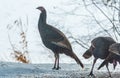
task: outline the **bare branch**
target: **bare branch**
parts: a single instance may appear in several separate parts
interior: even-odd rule
[[[120,37],[120,34],[117,29],[115,25],[111,19],[106,15],[102,9],[98,7],[94,1],[92,0],[92,2],[95,6],[96,7],[97,7],[100,12],[110,21],[114,29],[118,34]],[[116,40],[118,40],[116,35],[114,31],[114,34],[116,38]]]
[[[85,8],[92,16],[96,22],[107,34],[111,37],[112,37],[110,33],[104,28],[103,27],[100,23],[96,18],[92,12],[88,9],[86,4],[84,0],[83,0]]]

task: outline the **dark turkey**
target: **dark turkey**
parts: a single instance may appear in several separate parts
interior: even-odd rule
[[[97,59],[101,58],[99,59],[106,59],[110,53],[109,50],[108,51],[110,45],[116,42],[110,37],[98,37],[96,38],[91,41],[91,45],[89,49],[83,54],[83,57],[87,59],[90,58],[93,54],[94,58],[94,59],[91,71],[89,75],[90,76],[94,76],[93,71],[94,66],[97,60]],[[109,71],[108,64],[108,63],[112,63],[114,61],[113,57],[111,60],[107,61],[108,62],[103,64],[105,64],[108,71],[109,73],[110,78],[111,76],[111,75]]]
[[[52,26],[47,24],[46,22],[46,18],[47,14],[46,16],[46,11],[44,7],[38,7],[37,9],[41,11],[40,16],[38,23],[38,27],[40,34],[40,35],[42,39],[43,44],[48,48],[52,50],[55,56],[55,61],[53,69],[59,70],[57,69],[61,68],[59,66],[59,54],[62,53],[66,54],[68,56],[73,57],[71,58],[75,59],[76,62],[81,65],[82,69],[83,68],[83,64],[82,63],[79,59],[75,54],[73,51],[69,42],[65,35],[59,30],[56,28]]]

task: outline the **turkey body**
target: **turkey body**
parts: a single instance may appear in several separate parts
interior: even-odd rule
[[[39,9],[41,11],[40,16],[38,23],[38,29],[40,33],[40,35],[42,39],[43,44],[48,48],[53,51],[53,52],[55,56],[55,61],[53,69],[59,70],[57,69],[61,68],[59,66],[59,54],[62,53],[66,54],[68,56],[72,57],[77,63],[81,65],[82,68],[83,66],[83,65],[81,61],[79,59],[75,54],[72,49],[71,45],[67,38],[61,31],[54,27],[46,23],[46,11],[44,7],[39,7],[36,9]]]
[[[93,71],[94,66],[97,60],[97,59],[101,59],[105,60],[109,55],[110,54],[109,47],[111,45],[114,43],[117,43],[110,37],[98,37],[96,38],[91,41],[91,45],[89,49],[83,54],[83,57],[87,59],[91,57],[93,54],[94,58],[94,59],[91,71],[89,75],[92,76],[94,76]],[[105,63],[104,63],[106,66],[109,73],[110,78],[111,76],[111,75],[109,71],[108,64],[108,63],[112,63],[114,59],[113,58],[111,59]]]

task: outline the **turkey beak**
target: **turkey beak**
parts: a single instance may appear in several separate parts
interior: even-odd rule
[[[38,8],[39,7],[35,8],[38,9]]]
[[[36,9],[40,11],[41,14],[41,8],[37,7]]]
[[[40,8],[38,6],[36,9],[40,10]]]

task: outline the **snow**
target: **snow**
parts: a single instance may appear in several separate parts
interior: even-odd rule
[[[18,63],[4,62],[0,62],[0,78],[88,78],[87,74],[88,75],[89,74],[91,66],[90,64],[86,64],[84,69],[83,69],[78,65],[73,63],[71,64],[62,63],[60,64],[61,68],[60,70],[52,70],[52,68],[53,64],[26,64]],[[95,67],[94,74],[95,74],[97,78],[101,78],[104,77],[104,78],[108,77],[108,73],[105,67],[104,67],[100,70],[101,71],[97,70],[98,65],[97,63]],[[109,66],[112,76],[114,76],[114,78],[118,78],[119,76],[118,72],[120,72],[120,67],[115,68],[118,70],[117,73],[115,69],[114,71],[111,67],[113,66]]]

